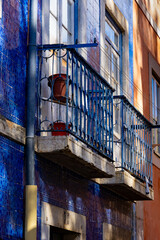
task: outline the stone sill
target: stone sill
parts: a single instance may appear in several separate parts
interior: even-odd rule
[[[25,140],[26,134],[25,128],[24,128],[17,124],[10,121],[1,115],[0,116],[0,134],[12,140],[24,145],[25,144]]]

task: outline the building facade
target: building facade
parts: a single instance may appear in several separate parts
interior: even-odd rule
[[[160,207],[159,190],[160,168],[159,160],[160,154],[160,136],[159,132],[160,116],[159,108],[160,100],[160,49],[159,2],[154,0],[152,4],[148,1],[138,0],[121,1],[117,0],[20,0],[1,0],[0,5],[0,138],[0,239],[79,240],[144,239],[150,240],[159,238],[159,215]]]

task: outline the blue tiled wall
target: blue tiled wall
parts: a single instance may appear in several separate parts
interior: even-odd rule
[[[109,223],[127,230],[131,232],[132,224],[132,202],[126,202],[104,188],[102,188],[97,184],[82,177],[45,159],[37,158],[36,163],[36,181],[38,188],[38,239],[40,240],[41,232],[41,205],[42,201],[46,202],[59,207],[70,210],[82,215],[86,216],[86,222],[87,240],[103,240],[103,223]]]
[[[25,126],[25,102],[26,80],[26,68],[27,46],[28,11],[28,0],[12,0],[14,1],[6,0],[2,0],[2,19],[0,19],[0,114],[12,121],[22,126]],[[23,239],[24,209],[24,194],[23,196],[24,188],[23,178],[24,162],[24,147],[4,137],[0,136],[0,239]]]
[[[0,114],[1,114],[10,120],[20,125],[25,126],[25,102],[26,80],[26,68],[27,38],[28,16],[28,1],[24,0],[19,1],[19,0],[10,1],[8,0],[3,0],[3,10],[2,19],[0,19]]]
[[[0,238],[5,239],[19,239],[17,240],[23,239],[23,231],[24,209],[24,198],[23,194],[24,190],[23,178],[24,158],[24,147],[12,141],[7,139],[4,137],[0,136]]]

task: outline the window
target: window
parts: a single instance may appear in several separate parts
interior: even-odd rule
[[[74,7],[73,0],[50,0],[50,10],[49,8],[50,14],[49,25],[50,39],[50,43],[73,43],[74,27],[73,25],[74,21]]]
[[[74,1],[72,0],[48,0],[50,1],[49,6],[49,40],[50,44],[58,43],[69,44],[73,44],[74,40]],[[56,59],[54,72],[55,71],[60,72],[65,72],[66,68],[66,62],[65,57],[61,59],[60,58],[58,63],[57,59]],[[65,55],[65,51],[64,54],[62,49],[58,54],[61,55],[59,56]],[[52,66],[49,67],[52,68]]]
[[[160,81],[155,77],[157,76],[152,75],[152,112],[153,124],[155,125],[160,124]],[[160,143],[160,129],[154,129],[153,132],[153,144],[157,144]],[[160,153],[160,147],[156,147],[156,151],[159,155]]]
[[[105,22],[105,38],[106,56],[107,54],[106,63],[106,68],[107,74],[110,79],[110,83],[115,90],[115,95],[119,95],[120,93],[120,70],[119,65],[120,67],[120,59],[121,33],[119,29],[115,23],[111,18],[109,14],[106,11]],[[119,133],[120,128],[119,123],[120,115],[119,104],[114,104],[113,109],[114,132]]]
[[[116,25],[113,21],[108,13],[106,13],[105,22],[105,43],[107,59],[106,70],[109,75],[111,84],[115,90],[115,95],[121,94],[120,93],[120,67],[119,69],[120,63],[120,49],[121,41],[120,43],[121,36],[119,28]]]

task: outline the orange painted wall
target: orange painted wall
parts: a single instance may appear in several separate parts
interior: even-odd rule
[[[159,38],[151,26],[143,13],[134,0],[133,7],[133,47],[134,55],[133,53],[134,63],[134,103],[137,108],[149,119],[150,112],[149,111],[149,98],[150,94],[149,89],[149,59],[148,55],[150,51],[154,57],[157,61],[159,64],[160,62],[160,40]]]
[[[153,173],[154,191],[154,201],[149,201],[144,202],[144,239],[147,240],[159,240],[160,238],[160,169],[154,166],[153,169]]]
[[[160,65],[160,39],[135,1],[133,3],[133,31],[134,67],[134,103],[137,108],[150,120],[150,98],[149,75],[149,51]],[[145,240],[160,240],[160,170],[157,166],[153,166],[153,181],[154,193],[155,197],[154,201],[148,201],[141,203],[143,206],[143,213],[144,237]],[[160,10],[158,16],[158,10],[160,7],[156,0],[148,1],[150,0],[142,0],[146,5],[146,7],[159,27],[160,29]],[[158,162],[160,160],[153,152],[153,161],[156,157]],[[154,7],[148,4],[149,2],[155,3]]]
[[[146,8],[152,17],[153,19],[156,23],[159,29],[160,27],[160,20],[159,16],[160,10],[160,0],[143,0],[141,1],[145,4]]]

